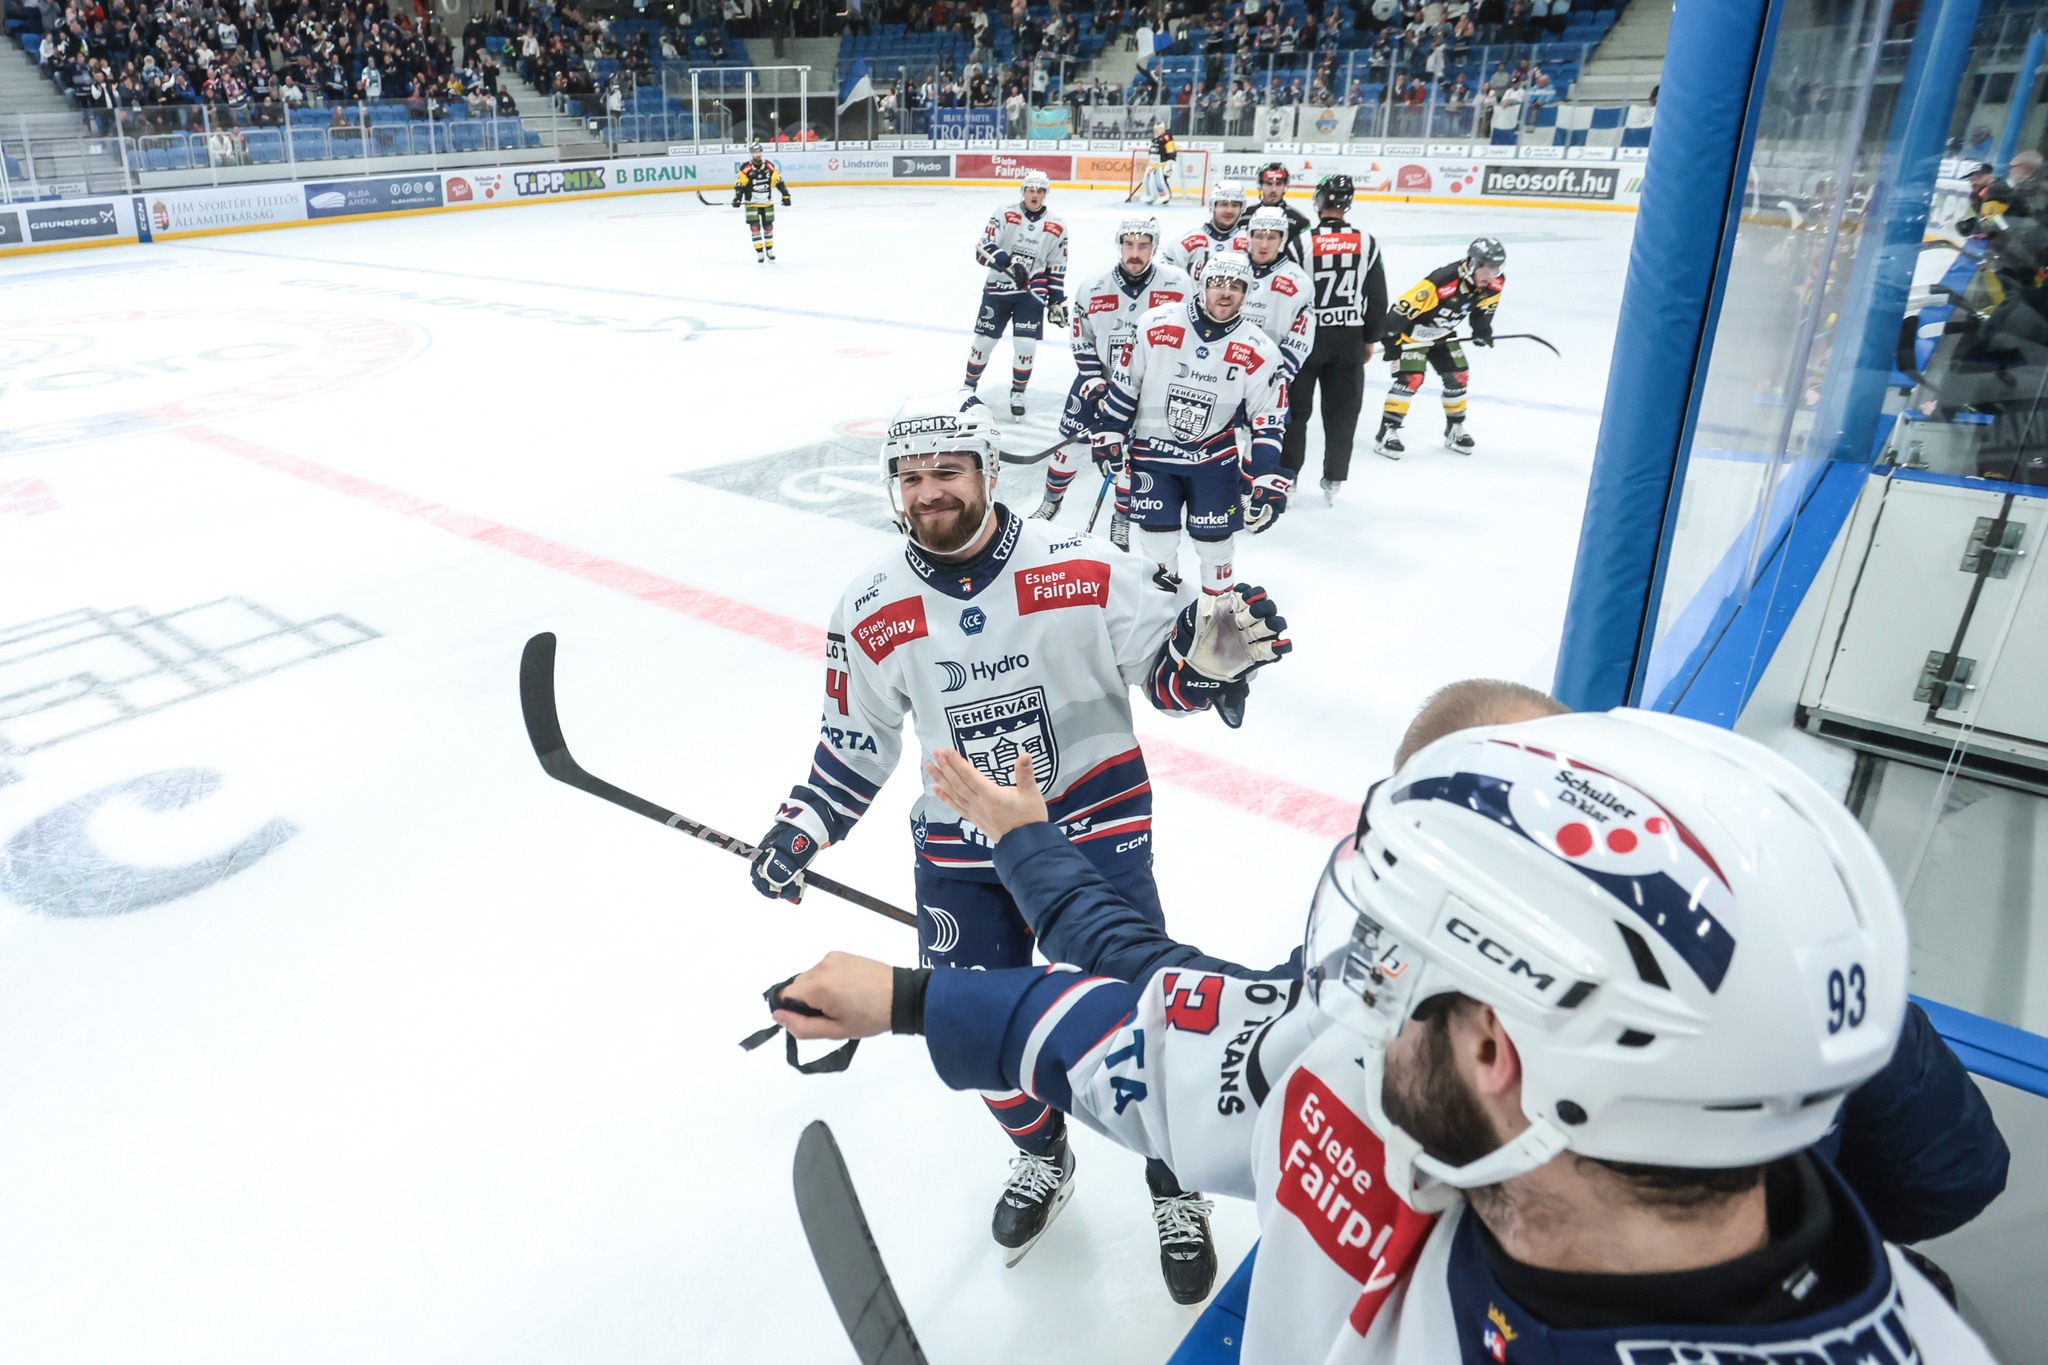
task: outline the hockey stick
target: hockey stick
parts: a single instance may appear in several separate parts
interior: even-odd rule
[[[1541,336],[1534,334],[1496,334],[1491,340],[1498,341],[1516,339],[1528,339],[1537,343],[1561,358],[1561,353],[1558,348]]]
[[[1078,438],[1063,438],[1047,448],[1030,455],[1014,455],[1008,452],[1002,452],[999,457],[1002,463],[1020,465],[1036,464],[1045,460]]]
[[[793,1182],[799,1215],[814,1260],[861,1365],[926,1365],[926,1359],[890,1280],[831,1130],[824,1121],[814,1121],[801,1133],[793,1166]]]
[[[523,650],[520,671],[520,701],[525,724],[534,752],[548,776],[749,860],[760,851],[754,846],[690,820],[598,778],[583,769],[569,753],[556,708],[554,681],[556,637],[549,631],[531,637]],[[806,872],[802,882],[901,923],[915,926],[915,915],[818,874]]]
[[[1113,481],[1113,476],[1105,472],[1102,485],[1085,528],[1086,532],[1091,534],[1099,516]],[[1116,515],[1113,511],[1112,516]]]

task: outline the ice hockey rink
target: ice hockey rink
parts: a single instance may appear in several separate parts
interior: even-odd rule
[[[218,1365],[852,1360],[810,1261],[790,1196],[790,1158],[805,1122],[832,1123],[906,1307],[933,1361],[1161,1361],[1197,1314],[1167,1299],[1138,1158],[1081,1133],[1076,1198],[1027,1260],[1006,1271],[986,1228],[1011,1150],[973,1097],[943,1090],[915,1040],[867,1043],[846,1074],[806,1078],[736,1041],[766,1022],[760,992],[836,947],[911,963],[911,932],[815,892],[797,909],[756,897],[739,860],[545,778],[521,729],[515,676],[528,635],[557,632],[561,715],[576,757],[598,775],[744,839],[759,837],[814,746],[824,622],[841,587],[891,548],[876,463],[879,427],[902,398],[958,384],[981,277],[970,250],[1001,190],[805,189],[777,220],[779,263],[756,265],[737,213],[681,193],[595,200],[27,258],[0,267],[0,1272],[0,1360]],[[1373,364],[1352,483],[1328,509],[1309,478],[1275,531],[1239,541],[1239,576],[1274,593],[1298,649],[1256,680],[1245,728],[1137,710],[1155,781],[1158,880],[1175,934],[1246,962],[1278,962],[1296,941],[1319,863],[1431,687],[1480,673],[1549,686],[1575,550],[1633,215],[1361,204],[1397,292],[1486,230],[1510,251],[1499,330],[1547,336],[1473,353],[1472,459],[1444,452],[1434,388],[1417,402],[1403,463],[1369,453],[1387,367]],[[911,904],[908,762],[858,831],[817,869],[901,905]],[[984,385],[1017,452],[1042,449],[1073,371],[1063,343],[1043,345],[1026,419],[1007,419],[1006,342]],[[1078,282],[1109,267],[1121,195],[1057,192]],[[1216,1223],[1226,1275],[1254,1238],[1250,1205],[1221,1203]],[[1005,467],[1000,496],[1022,512],[1037,506],[1043,467]],[[1084,470],[1061,521],[1085,521],[1098,481]],[[1162,212],[1170,231],[1202,216],[1184,202]]]

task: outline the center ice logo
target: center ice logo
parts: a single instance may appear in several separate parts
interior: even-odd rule
[[[1058,751],[1043,688],[1035,686],[996,698],[946,707],[946,715],[953,746],[989,779],[1003,786],[1015,785],[1014,768],[1020,752],[1030,754],[1035,779],[1042,790],[1049,788],[1058,770]]]

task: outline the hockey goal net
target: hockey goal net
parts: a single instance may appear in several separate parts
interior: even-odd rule
[[[1211,187],[1210,170],[1211,155],[1208,151],[1180,149],[1170,169],[1170,182],[1172,194],[1176,202],[1184,200],[1196,204],[1205,204]],[[1132,148],[1127,202],[1141,202],[1145,199],[1144,180],[1152,164],[1150,145],[1146,144]]]

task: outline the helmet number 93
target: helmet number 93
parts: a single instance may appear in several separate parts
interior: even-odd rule
[[[1861,964],[1852,964],[1847,971],[1831,970],[1827,976],[1828,1031],[1832,1036],[1843,1029],[1860,1026],[1866,1015],[1866,975]]]

